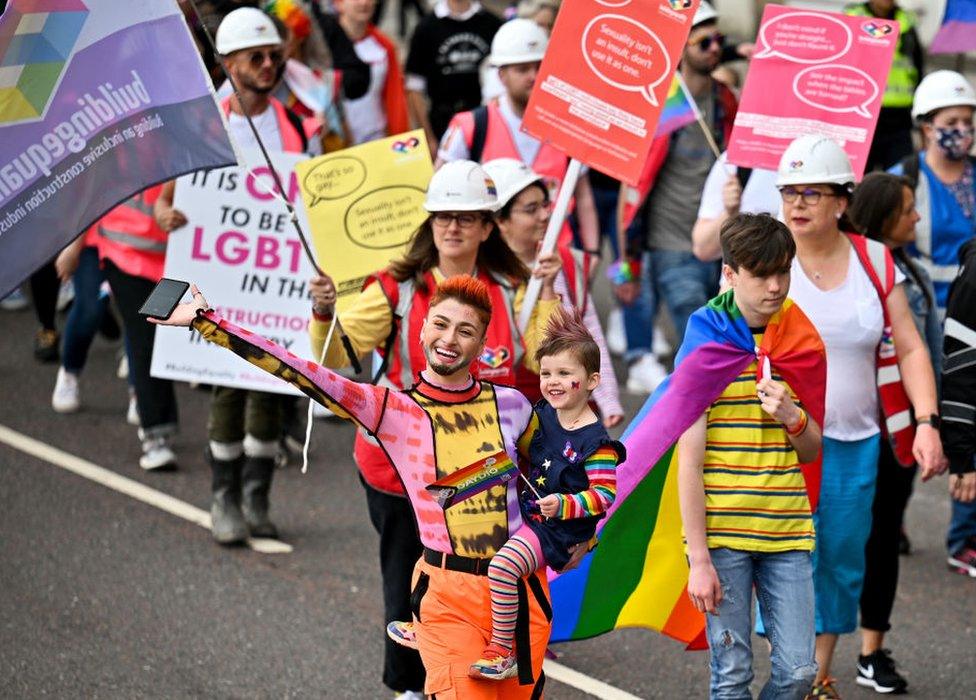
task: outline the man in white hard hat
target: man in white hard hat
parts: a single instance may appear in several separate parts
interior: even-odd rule
[[[614,288],[624,307],[625,325],[630,328],[652,324],[660,302],[666,304],[680,343],[689,316],[717,291],[719,276],[718,261],[702,262],[693,255],[692,235],[706,178],[716,159],[699,123],[694,122],[670,134],[653,139],[637,188],[621,185],[618,207],[617,230],[622,255],[629,257],[630,267],[649,277],[649,294],[642,293],[640,279],[625,281]],[[721,59],[725,38],[717,29],[718,14],[708,2],[703,1],[696,13],[679,69],[718,147],[723,150],[728,144],[737,107],[737,97],[724,85],[710,76]],[[661,368],[651,351],[649,336],[645,346],[630,352],[628,389],[650,393],[661,380]],[[644,237],[625,240],[631,224],[642,212],[644,221]]]
[[[214,391],[208,424],[208,458],[212,471],[212,535],[222,545],[238,544],[250,537],[277,537],[277,529],[268,516],[270,487],[282,429],[282,395],[216,386]],[[271,18],[256,8],[242,7],[228,14],[218,27],[215,42],[226,69],[239,90],[240,96],[230,95],[220,104],[228,119],[229,134],[240,147],[257,148],[258,144],[244,115],[250,118],[268,151],[321,153],[321,144],[313,129],[313,121],[304,122],[271,95],[282,76],[285,58],[282,40]],[[165,231],[172,231],[188,224],[186,217],[172,206],[175,182],[166,185],[155,206],[156,220]]]
[[[534,138],[521,130],[521,124],[541,63],[548,46],[548,34],[533,20],[517,18],[505,23],[494,37],[489,62],[497,68],[506,92],[496,102],[454,115],[438,150],[437,167],[446,162],[469,159],[484,163],[499,158],[513,158],[521,161],[544,178],[551,199],[555,199],[568,167],[568,158],[563,152]],[[575,189],[575,207],[583,250],[594,255],[599,255],[599,233],[595,208],[587,175],[581,174]],[[559,241],[564,247],[572,242],[572,232],[567,222],[563,227]]]
[[[501,25],[501,20],[486,10],[475,0],[438,0],[430,13],[420,21],[411,40],[405,68],[407,96],[412,120],[424,128],[432,155],[436,154],[439,141],[453,114],[478,106],[482,100],[479,68],[488,55],[493,37]]]
[[[927,75],[919,85],[915,93],[912,115],[922,132],[924,148],[920,153],[910,155],[889,171],[895,174],[904,175],[916,182],[915,199],[920,218],[916,226],[916,239],[907,249],[932,278],[940,311],[944,314],[949,288],[958,270],[960,248],[976,234],[976,186],[974,182],[974,167],[976,160],[970,154],[974,141],[973,119],[976,108],[976,90],[964,76],[954,71],[940,70]]]

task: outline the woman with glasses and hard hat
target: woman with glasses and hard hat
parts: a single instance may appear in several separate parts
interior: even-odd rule
[[[539,259],[531,272],[506,245],[492,217],[498,203],[495,184],[478,164],[468,160],[445,164],[430,180],[424,207],[431,214],[414,235],[405,255],[368,279],[360,296],[337,320],[359,357],[376,350],[382,360],[375,380],[398,389],[410,389],[426,362],[419,334],[437,285],[445,278],[461,274],[476,276],[489,287],[493,310],[483,354],[470,367],[475,378],[515,387],[517,369],[524,364],[537,373],[534,355],[538,340],[559,300],[553,286],[561,264],[555,253]],[[371,521],[379,534],[386,621],[412,619],[409,602],[411,574],[422,549],[402,484],[382,449],[360,431],[355,439],[354,456],[364,484]],[[416,653],[387,639],[384,683],[395,690],[404,691],[422,687],[422,667]],[[315,357],[320,357],[335,307],[336,289],[330,277],[312,278],[313,318],[310,329]],[[516,323],[528,280],[534,275],[544,280],[541,296],[523,337]],[[335,338],[323,356],[326,367],[345,367],[349,362],[344,347]],[[471,542],[464,556],[484,556],[479,542]],[[457,429],[464,431],[464,416],[457,415]]]
[[[484,164],[483,168],[496,185],[499,205],[494,217],[503,239],[524,265],[533,268],[551,213],[551,204],[544,178],[521,161],[511,158],[498,158]],[[597,311],[588,289],[592,266],[599,262],[587,253],[561,245],[557,250],[562,268],[554,283],[555,290],[567,310],[578,310],[588,330],[600,348],[601,358],[600,374],[602,383],[593,391],[593,397],[605,428],[613,427],[623,420],[624,412],[619,399],[619,390],[611,359]],[[524,364],[519,367],[517,388],[534,403],[541,399],[538,376]]]
[[[960,247],[976,235],[976,161],[970,153],[974,142],[974,111],[976,107],[976,90],[960,73],[941,69],[926,76],[915,91],[912,115],[919,125],[925,146],[923,150],[906,158],[890,170],[893,174],[904,175],[916,183],[915,197],[920,219],[916,226],[916,239],[907,250],[930,275],[934,284],[940,313],[944,315],[949,287],[958,272]]]
[[[931,360],[913,320],[903,285],[904,278],[883,243],[852,234],[845,216],[855,179],[848,157],[838,144],[826,137],[809,135],[794,140],[781,156],[777,180],[783,203],[783,216],[794,237],[798,252],[792,264],[789,294],[820,332],[827,352],[826,406],[819,505],[814,517],[817,540],[813,555],[817,634],[816,657],[820,668],[809,698],[839,698],[829,671],[838,635],[853,632],[858,625],[858,605],[864,577],[866,540],[869,536],[882,430],[892,440],[895,456],[905,466],[917,461],[925,474],[939,471],[944,461],[938,430],[937,399]],[[917,430],[912,421],[912,410],[918,421]]]

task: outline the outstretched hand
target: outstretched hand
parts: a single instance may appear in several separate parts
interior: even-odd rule
[[[193,299],[189,302],[178,304],[170,316],[166,319],[147,318],[149,322],[159,325],[182,327],[189,327],[196,317],[198,310],[210,308],[208,303],[196,285],[192,283],[190,290]]]

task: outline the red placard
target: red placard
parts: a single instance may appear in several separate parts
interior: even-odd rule
[[[566,0],[562,5],[523,120],[522,130],[543,141],[549,142],[573,158],[632,185],[637,182],[678,62],[700,0]]]
[[[728,150],[728,161],[742,167],[776,169],[782,153],[794,138],[809,133],[822,134],[831,137],[843,146],[859,180],[864,171],[899,33],[898,22],[772,5],[766,5]]]

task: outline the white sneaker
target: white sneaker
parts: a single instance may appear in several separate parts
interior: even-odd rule
[[[119,379],[127,379],[129,374],[129,367],[127,355],[123,352],[119,361],[116,374]]]
[[[395,700],[425,700],[426,696],[422,693],[417,691],[406,691],[395,696]]]
[[[9,311],[16,311],[24,309],[29,305],[29,301],[19,286],[13,290],[4,298],[0,302],[0,308]]]
[[[66,371],[64,367],[60,367],[57,374],[56,385],[53,392],[51,401],[53,409],[59,413],[72,413],[78,411],[80,407],[80,395],[77,375]]]
[[[134,392],[130,391],[130,395],[126,417],[126,422],[130,425],[138,427],[140,425],[140,421],[137,401]]]
[[[176,458],[175,454],[169,446],[166,438],[159,437],[148,439],[143,441],[143,454],[139,462],[141,468],[148,471],[176,466]]]
[[[625,354],[627,349],[627,341],[622,311],[619,307],[615,307],[610,312],[607,320],[605,336],[608,349],[612,355],[621,356]]]
[[[69,280],[60,284],[56,307],[58,311],[63,311],[73,302],[75,295],[73,280],[69,279]]]
[[[652,353],[659,358],[670,357],[674,350],[667,338],[666,334],[660,328],[655,327],[653,332],[652,343]]]
[[[628,371],[627,390],[633,393],[646,394],[652,393],[667,376],[667,372],[654,355],[649,353],[644,355],[630,366]]]

